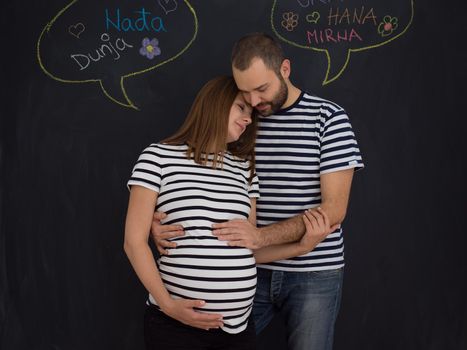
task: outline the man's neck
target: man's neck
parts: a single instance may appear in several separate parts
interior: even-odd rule
[[[286,81],[286,83],[288,90],[288,96],[286,101],[281,108],[282,109],[288,108],[289,107],[295,103],[299,97],[301,93],[301,90],[294,86],[290,81]]]

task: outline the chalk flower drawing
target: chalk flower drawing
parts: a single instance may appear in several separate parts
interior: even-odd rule
[[[294,14],[293,12],[288,12],[283,14],[283,20],[281,23],[284,28],[288,31],[293,31],[293,30],[298,24],[298,14]]]
[[[153,59],[156,56],[161,54],[161,50],[158,46],[159,42],[155,37],[151,40],[147,39],[149,38],[144,38],[142,41],[142,46],[139,51],[141,55],[145,56],[149,59]]]
[[[377,30],[379,34],[383,37],[387,36],[391,34],[397,29],[398,25],[398,21],[397,17],[392,17],[388,15],[383,18],[383,22],[380,23]]]

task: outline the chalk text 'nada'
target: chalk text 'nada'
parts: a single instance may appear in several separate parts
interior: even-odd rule
[[[162,32],[167,32],[163,22],[162,18],[158,16],[151,16],[151,12],[147,11],[143,6],[140,11],[133,11],[138,15],[134,18],[126,17],[121,16],[119,7],[115,10],[115,14],[112,16],[108,9],[105,9],[105,21],[106,31],[108,31],[112,28],[120,32],[129,32],[129,31],[133,32],[137,31],[140,32],[147,31]]]

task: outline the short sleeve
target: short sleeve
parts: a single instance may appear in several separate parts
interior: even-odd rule
[[[251,182],[248,189],[248,194],[250,198],[256,198],[260,197],[259,186],[259,181],[258,177],[255,173]]]
[[[158,151],[157,145],[153,144],[145,149],[143,151],[139,157],[133,169],[132,174],[127,184],[128,190],[134,185],[138,185],[149,189],[159,193],[160,189],[162,176],[161,165],[161,160]]]
[[[325,121],[321,139],[320,170],[320,174],[324,174],[353,168],[356,170],[363,168],[364,166],[361,154],[353,131],[348,117],[345,111],[341,109],[332,113]]]

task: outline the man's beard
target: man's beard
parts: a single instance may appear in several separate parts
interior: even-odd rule
[[[276,112],[283,106],[287,99],[288,95],[288,91],[287,86],[284,79],[283,80],[282,76],[279,77],[280,83],[279,91],[277,93],[270,102],[262,103],[260,104],[266,104],[270,106],[270,109],[263,111],[259,111],[258,109],[259,114],[265,117],[273,114]]]

